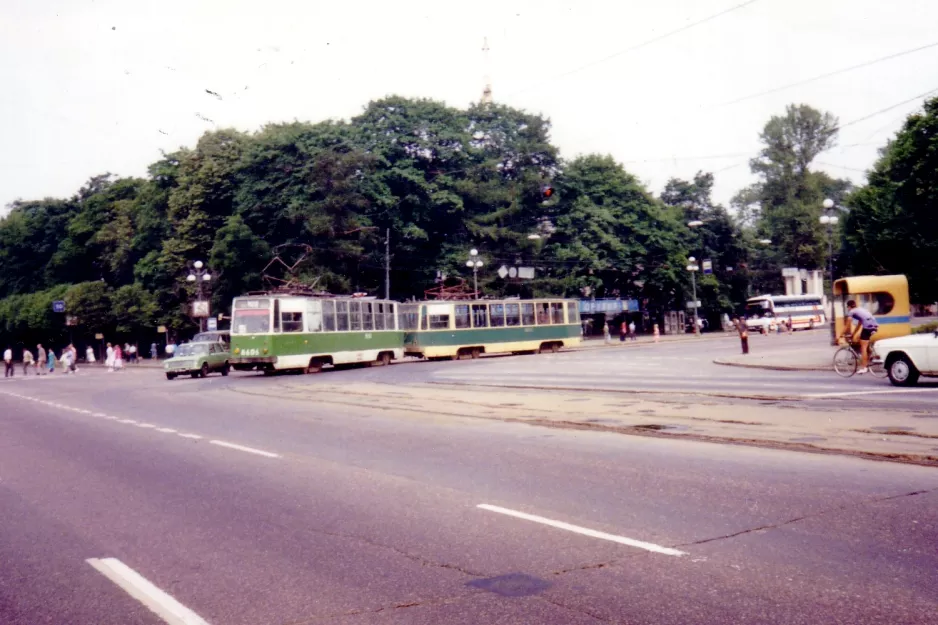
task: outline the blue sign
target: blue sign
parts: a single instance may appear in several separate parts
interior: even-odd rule
[[[712,261],[708,259],[704,259],[702,265],[704,275],[709,275],[713,273],[712,265]]]
[[[596,300],[579,300],[579,313],[584,314],[611,313],[614,315],[625,311],[634,312],[639,311],[639,301],[632,299],[623,300],[621,299],[600,299]]]
[[[65,313],[65,302],[60,300],[52,302],[52,308],[53,312],[58,313]]]
[[[209,317],[207,321],[207,331],[217,331],[218,327],[217,326],[218,320],[214,317]]]

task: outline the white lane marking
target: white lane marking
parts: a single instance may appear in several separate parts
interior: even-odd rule
[[[156,428],[155,432],[156,431],[164,433],[177,433],[177,430],[170,428]]]
[[[138,423],[135,420],[131,419],[119,419],[118,421],[119,423],[128,424],[134,424]]]
[[[107,578],[158,616],[169,625],[210,625],[197,614],[157,587],[141,575],[116,558],[90,558],[85,561]]]
[[[282,457],[278,454],[257,449],[223,441],[219,440],[211,440],[210,443],[216,445],[246,452],[271,458],[279,458]]]
[[[477,504],[478,508],[539,523],[591,537],[606,540],[665,555],[678,556],[687,555],[683,551],[625,537],[606,533],[539,516],[487,504]]]
[[[911,388],[909,389],[887,389],[863,391],[836,392],[834,393],[822,393],[806,394],[802,397],[820,398],[831,397],[843,397],[869,395],[899,394],[920,393],[933,393],[938,392],[938,388],[933,388],[917,389]]]
[[[105,418],[108,416],[104,413],[94,413],[92,416],[100,418]]]
[[[147,423],[139,423],[138,422],[137,427],[144,428],[156,428],[156,425]]]
[[[115,416],[106,416],[107,419],[117,421],[119,420],[119,418]]]
[[[187,433],[178,433],[178,436],[189,439],[198,440],[202,439],[203,437],[199,435],[195,434]]]

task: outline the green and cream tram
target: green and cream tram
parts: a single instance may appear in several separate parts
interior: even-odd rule
[[[404,354],[432,358],[475,358],[482,354],[526,352],[556,351],[563,347],[575,346],[581,342],[581,326],[577,301],[560,299],[510,300],[433,301],[401,305],[401,325],[404,331]]]
[[[284,370],[303,370],[309,373],[319,372],[325,364],[335,365],[355,363],[389,364],[391,360],[403,358],[403,333],[398,328],[398,303],[367,298],[322,296],[270,293],[238,297],[233,300],[231,328],[231,366],[237,370],[255,369],[270,372]]]

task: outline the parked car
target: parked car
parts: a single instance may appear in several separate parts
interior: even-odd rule
[[[931,333],[916,334],[877,341],[873,346],[874,358],[883,362],[891,382],[897,386],[907,386],[914,385],[918,380],[920,376],[938,376],[938,331]]]
[[[206,342],[219,342],[224,343],[226,347],[230,345],[230,331],[224,330],[220,331],[211,331],[201,332],[195,335],[192,340],[193,343]]]
[[[164,361],[165,376],[168,380],[172,380],[178,376],[188,374],[192,377],[205,377],[211,372],[216,371],[227,377],[230,370],[229,357],[229,352],[226,345],[218,341],[184,343],[176,347],[174,356]]]

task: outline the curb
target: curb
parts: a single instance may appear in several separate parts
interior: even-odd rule
[[[743,363],[720,359],[715,359],[711,362],[716,365],[744,368],[781,371],[808,371],[812,372],[823,371],[828,371],[832,370],[832,366],[799,366],[775,365],[756,363]]]

